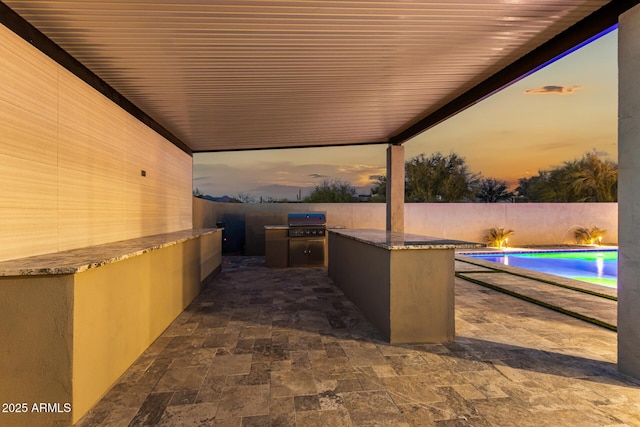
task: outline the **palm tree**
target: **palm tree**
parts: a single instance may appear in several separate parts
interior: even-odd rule
[[[583,158],[579,161],[578,166],[571,176],[572,179],[571,186],[575,192],[583,196],[581,201],[590,202],[613,202],[617,201],[618,166],[614,162],[600,160],[598,153],[594,150],[585,154]]]
[[[574,232],[574,236],[576,240],[576,243],[584,243],[592,245],[596,243],[600,244],[603,238],[607,231],[606,229],[600,229],[594,225],[590,230],[584,227],[578,227]]]
[[[585,154],[582,158],[571,161],[565,161],[563,165],[554,168],[548,171],[539,171],[539,174],[530,178],[521,178],[517,189],[518,195],[528,201],[541,202],[617,202],[618,165],[610,161],[604,161],[600,159],[601,153],[594,151]]]
[[[506,182],[495,178],[485,178],[481,180],[476,196],[478,200],[485,203],[495,203],[500,201],[509,200],[513,197],[513,193],[508,191]]]
[[[487,230],[487,234],[485,237],[485,241],[487,241],[488,245],[492,247],[502,248],[506,246],[509,236],[515,233],[513,229],[506,230],[503,228],[492,228]]]

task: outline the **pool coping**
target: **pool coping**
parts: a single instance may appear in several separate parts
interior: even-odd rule
[[[487,246],[470,249],[462,249],[456,250],[456,254],[499,254],[522,253],[528,253],[571,252],[588,252],[611,251],[618,251],[620,246],[614,245],[556,245],[545,245],[543,246],[525,246],[498,248]]]
[[[463,250],[457,250],[456,255],[464,256],[469,254],[478,255],[502,255],[515,254],[538,253],[567,252],[604,252],[619,251],[618,245],[545,245],[543,246],[533,246],[513,247],[501,249],[489,247],[483,249]],[[558,282],[564,285],[571,286],[579,288],[584,287],[596,292],[601,293],[603,288],[616,290],[611,295],[617,296],[617,289],[569,278],[520,267],[511,267],[517,273],[530,275],[536,278],[553,282]],[[500,267],[505,267],[507,272],[511,270],[508,267],[499,263]],[[492,268],[491,264],[486,268]],[[479,258],[472,258],[476,260]]]
[[[495,271],[508,273],[517,276],[538,281],[564,288],[616,301],[618,300],[616,288],[611,288],[554,275],[535,271],[518,267],[509,266],[464,255],[469,252],[465,251],[465,253],[460,253],[456,252],[455,259],[470,264],[489,269]],[[470,273],[470,271],[460,273]],[[485,254],[490,252],[481,252]]]
[[[590,295],[596,297],[617,302],[617,289],[597,285],[517,267],[509,266],[466,256],[462,253],[456,253],[455,257],[456,261],[477,266],[484,270],[455,271],[455,276],[459,278],[512,296],[547,308],[587,322],[613,331],[617,333],[617,326],[606,321],[598,319],[582,313],[520,293],[495,284],[490,283],[473,276],[474,274],[485,273],[507,274],[531,280],[565,289]],[[480,253],[489,253],[487,250]]]

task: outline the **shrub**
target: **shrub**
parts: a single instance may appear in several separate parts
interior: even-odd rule
[[[501,248],[506,247],[507,242],[509,237],[514,234],[514,230],[506,230],[503,228],[490,228],[487,232],[485,239],[490,247],[494,247]]]
[[[600,244],[602,239],[608,230],[603,229],[593,226],[590,230],[585,227],[578,227],[574,232],[574,236],[577,244],[590,244],[592,245],[596,243]]]

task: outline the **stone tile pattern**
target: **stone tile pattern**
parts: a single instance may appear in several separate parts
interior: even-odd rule
[[[470,265],[456,260],[456,271],[462,273],[466,277],[480,281],[520,295],[558,307],[564,308],[578,314],[592,318],[613,326],[617,326],[617,301],[604,298],[599,296],[564,288],[536,280],[520,277],[504,272],[495,271],[491,272],[463,271]]]
[[[104,398],[76,425],[84,427],[95,426],[439,426],[640,426],[640,383],[616,372],[616,333],[456,278],[457,341],[447,344],[389,345],[332,283],[323,268],[266,269],[263,257],[224,257],[222,273],[151,346],[120,379]]]

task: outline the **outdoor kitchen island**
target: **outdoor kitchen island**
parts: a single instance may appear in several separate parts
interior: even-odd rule
[[[4,347],[0,354],[0,401],[25,404],[28,408],[2,415],[2,426],[68,426],[79,420],[112,386],[116,381],[180,314],[221,269],[222,229],[192,229],[130,239],[0,262],[0,341]],[[60,405],[56,410],[32,411],[32,404],[36,402],[51,402]]]
[[[328,273],[333,281],[390,343],[440,343],[453,341],[455,336],[454,305],[454,251],[458,248],[478,248],[483,244],[403,233],[369,229],[328,229]]]

